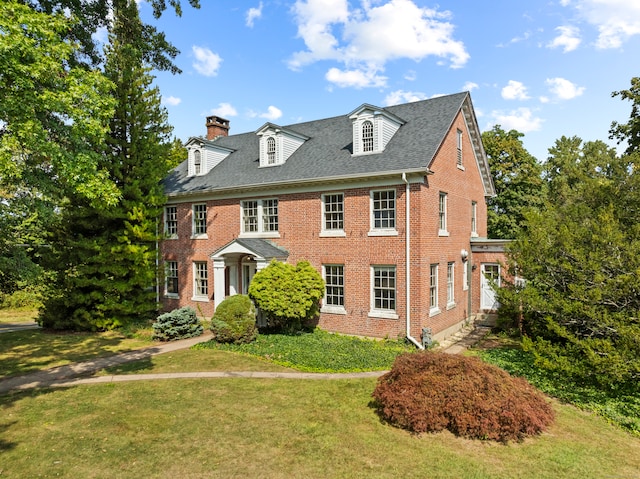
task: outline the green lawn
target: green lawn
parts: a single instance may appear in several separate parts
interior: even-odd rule
[[[0,309],[0,323],[16,323],[33,322],[37,316],[38,313],[37,310],[31,309],[21,308],[19,309]]]

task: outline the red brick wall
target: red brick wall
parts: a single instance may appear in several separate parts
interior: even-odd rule
[[[399,174],[386,187],[329,189],[315,192],[257,196],[253,199],[278,197],[279,237],[271,241],[289,252],[288,262],[294,264],[301,260],[308,260],[320,272],[323,264],[344,264],[346,315],[322,313],[320,327],[341,333],[380,337],[404,336],[406,329],[405,235],[406,231],[405,184]],[[411,335],[419,341],[422,327],[431,327],[434,335],[469,317],[467,292],[463,288],[463,271],[461,250],[470,251],[471,221],[471,201],[477,201],[477,234],[486,237],[486,207],[483,185],[463,119],[460,114],[430,167],[433,174],[426,175],[424,183],[411,185],[410,237],[411,249]],[[178,300],[164,299],[166,310],[181,306],[191,306],[208,318],[213,314],[213,267],[210,255],[240,235],[240,199],[207,201],[207,239],[191,240],[191,203],[178,204],[178,239],[164,241],[162,247],[164,259],[178,261],[180,296]],[[396,265],[396,302],[398,319],[385,319],[368,316],[371,308],[370,275],[372,265]],[[370,236],[370,191],[389,188],[396,190],[396,222],[397,236]],[[321,237],[322,223],[322,193],[344,192],[344,228],[347,237]],[[208,261],[209,302],[195,302],[191,300],[193,292],[192,261]],[[429,290],[430,267],[431,263],[439,263],[439,314],[430,317]],[[448,236],[438,236],[438,204],[440,191],[448,194]],[[447,309],[447,265],[450,261],[455,263],[455,305]],[[463,131],[463,170],[456,166],[456,132],[458,128]],[[474,276],[474,312],[479,304],[479,271]]]

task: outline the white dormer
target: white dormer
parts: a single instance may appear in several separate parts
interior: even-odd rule
[[[205,175],[230,154],[233,150],[216,145],[212,141],[199,138],[190,138],[185,145],[188,152],[188,176],[198,176]]]
[[[390,140],[401,126],[405,123],[402,119],[380,108],[368,104],[364,104],[349,115],[353,126],[353,155],[359,155],[379,153],[383,151]]]
[[[256,132],[259,138],[259,159],[260,167],[267,167],[276,166],[284,164],[291,155],[309,138],[305,136],[288,129],[286,129],[270,123],[267,123]]]

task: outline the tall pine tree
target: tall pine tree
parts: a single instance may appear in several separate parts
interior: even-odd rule
[[[113,83],[116,108],[103,158],[104,166],[119,189],[121,198],[117,205],[97,208],[81,197],[72,197],[64,209],[61,224],[54,241],[57,262],[62,266],[52,295],[46,303],[40,319],[43,326],[58,329],[93,330],[109,329],[152,317],[157,307],[155,292],[157,248],[159,228],[157,223],[165,198],[159,181],[166,175],[171,146],[166,111],[160,106],[160,92],[151,85],[153,79],[145,65],[142,44],[142,25],[135,0],[116,0],[114,4],[114,21],[110,33],[105,74]]]

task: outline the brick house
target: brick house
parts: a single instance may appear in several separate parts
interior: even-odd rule
[[[229,121],[215,116],[207,117],[207,137],[191,137],[187,142],[188,158],[163,181],[168,199],[164,216],[165,239],[160,246],[166,273],[162,302],[165,310],[192,305],[201,316],[210,317],[219,303],[229,295],[246,293],[252,276],[274,258],[294,264],[308,259],[325,279],[326,289],[318,325],[330,331],[374,337],[406,336],[417,345],[449,336],[479,313],[495,308],[495,298],[487,277],[499,277],[504,242],[486,239],[487,199],[495,193],[470,96],[467,92],[383,108],[365,104],[342,116],[284,126],[267,123],[254,132],[229,135]]]

